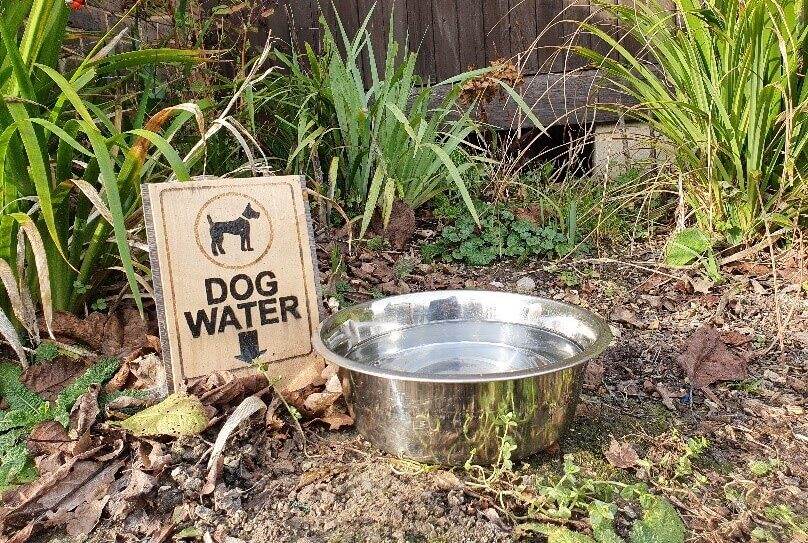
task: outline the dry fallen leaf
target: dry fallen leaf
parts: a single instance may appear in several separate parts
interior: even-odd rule
[[[731,352],[722,340],[718,331],[710,325],[703,325],[692,334],[687,341],[687,350],[677,358],[677,362],[685,371],[690,382],[694,388],[702,388],[717,381],[741,380],[747,377],[747,361]]]
[[[619,443],[613,436],[610,442],[610,446],[604,454],[609,463],[614,466],[623,469],[634,467],[639,463],[639,456],[631,445],[627,443]]]
[[[176,393],[168,396],[165,400],[138,413],[129,418],[114,424],[123,428],[135,436],[154,436],[163,435],[177,437],[199,434],[207,427],[209,420],[204,407],[197,397],[185,394]]]
[[[614,322],[631,326],[637,328],[643,328],[643,322],[630,310],[619,305],[618,307],[614,308],[610,315],[610,320]]]
[[[27,446],[30,453],[35,456],[46,455],[57,453],[68,453],[71,451],[74,441],[69,438],[66,430],[61,424],[54,421],[46,421],[35,426],[31,432],[27,440]]]
[[[333,413],[323,417],[314,419],[304,426],[308,426],[312,423],[321,422],[328,425],[330,431],[335,431],[341,429],[341,428],[350,426],[354,424],[354,420],[350,415],[342,413]]]
[[[69,436],[76,439],[88,433],[91,427],[94,423],[99,413],[98,396],[100,388],[99,384],[92,384],[86,393],[80,396],[71,409],[69,421]]]
[[[584,376],[584,387],[592,390],[597,389],[602,382],[605,371],[605,368],[599,363],[590,360],[587,364]]]
[[[61,357],[52,362],[42,362],[31,366],[24,371],[20,378],[21,383],[47,401],[54,401],[61,391],[75,380],[77,376],[84,372],[86,368],[82,362],[65,357]]]

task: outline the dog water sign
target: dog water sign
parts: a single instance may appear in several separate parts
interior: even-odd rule
[[[313,352],[310,339],[319,317],[319,306],[307,208],[303,198],[302,179],[296,176],[148,184],[143,189],[158,315],[164,358],[170,365],[175,390],[181,389],[188,380],[205,376],[219,370],[254,371],[257,361],[267,365],[270,375],[281,377],[289,388],[305,385],[320,370],[321,362]]]

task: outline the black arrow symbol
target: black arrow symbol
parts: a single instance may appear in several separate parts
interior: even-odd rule
[[[247,363],[251,363],[265,353],[266,353],[266,350],[261,350],[259,347],[258,335],[256,329],[244,332],[240,332],[238,337],[241,353],[234,358]]]

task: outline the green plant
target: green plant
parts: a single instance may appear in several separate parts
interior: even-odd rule
[[[6,411],[0,410],[0,490],[35,479],[38,475],[33,462],[33,458],[28,454],[25,438],[37,424],[48,421],[55,421],[67,428],[71,409],[80,396],[88,392],[89,388],[94,385],[100,385],[112,378],[120,366],[120,362],[112,357],[100,361],[90,367],[70,385],[60,392],[55,402],[51,403],[43,400],[35,393],[27,389],[20,381],[22,370],[19,366],[5,362],[0,364],[0,400],[4,400],[8,407]],[[102,394],[98,403],[104,403],[106,394]]]
[[[424,245],[421,250],[424,260],[429,262],[437,258],[450,262],[454,261],[463,262],[471,265],[484,266],[499,258],[507,257],[516,259],[520,262],[534,256],[550,258],[565,256],[576,248],[576,231],[564,230],[554,221],[541,226],[527,219],[517,219],[513,211],[506,206],[480,206],[480,230],[470,214],[464,214],[452,224],[444,227],[436,243]],[[580,246],[578,251],[586,251],[586,246]]]
[[[781,465],[780,461],[776,459],[770,460],[749,460],[748,467],[751,474],[757,477],[764,477],[769,475],[775,469]]]
[[[362,212],[361,235],[365,233],[378,207],[386,225],[389,219],[394,199],[399,198],[414,209],[453,187],[457,190],[472,215],[476,216],[464,176],[475,168],[464,141],[477,127],[465,114],[455,119],[455,103],[461,90],[457,87],[451,89],[439,104],[433,104],[435,86],[422,85],[415,73],[416,54],[394,41],[391,27],[381,72],[376,67],[377,52],[373,48],[367,29],[372,10],[353,38],[347,35],[338,16],[338,40],[323,17],[319,22],[323,37],[321,54],[317,55],[307,43],[304,55],[274,53],[287,71],[270,80],[255,101],[276,112],[273,127],[283,134],[277,154],[288,157],[286,170],[311,174],[319,185],[323,181],[319,161],[336,158],[339,171],[328,190],[352,209]],[[366,86],[360,67],[365,54],[371,61],[370,86]],[[449,85],[475,75],[471,72],[442,82]]]
[[[722,278],[713,250],[713,244],[706,234],[697,228],[686,228],[677,233],[668,240],[665,251],[665,260],[667,264],[675,266],[685,266],[695,261],[699,263],[712,281],[719,282]]]
[[[375,236],[367,241],[367,249],[372,252],[376,253],[380,252],[389,247],[389,241],[385,238],[381,236]]]
[[[65,33],[68,9],[61,0],[30,0],[0,4],[0,90],[5,98],[0,105],[0,273],[5,289],[0,316],[0,331],[15,349],[22,362],[26,360],[14,326],[24,327],[35,339],[38,335],[33,300],[40,301],[49,330],[53,310],[77,310],[101,277],[116,265],[124,272],[137,304],[141,306],[137,277],[127,232],[139,215],[141,180],[160,180],[159,165],[164,158],[179,179],[189,179],[188,169],[169,143],[171,135],[196,114],[190,105],[162,110],[146,122],[145,96],[125,126],[111,121],[107,111],[81,96],[106,93],[102,78],[144,66],[171,62],[195,65],[205,59],[199,51],[156,49],[109,54],[121,36],[108,33],[70,74],[64,76],[55,69]],[[156,133],[171,117],[179,115],[163,137]]]
[[[529,505],[527,518],[563,521],[571,519],[575,514],[587,514],[592,529],[593,537],[574,532],[568,528],[554,524],[532,521],[517,526],[518,532],[538,532],[548,537],[548,542],[601,543],[623,543],[623,539],[615,532],[614,524],[620,506],[635,502],[643,509],[643,516],[631,526],[628,541],[632,543],[682,543],[685,538],[685,527],[674,507],[665,499],[650,493],[645,485],[595,479],[589,476],[569,457],[565,457],[563,473],[559,479],[547,485],[537,481],[535,488],[528,492],[523,487],[518,495],[525,497]]]
[[[804,3],[793,0],[676,0],[670,5],[656,0],[626,6],[608,2],[598,2],[606,17],[614,18],[628,37],[641,44],[642,60],[606,29],[586,22],[582,26],[610,48],[609,54],[579,46],[576,50],[606,73],[612,84],[634,98],[639,104],[615,109],[650,125],[659,135],[683,176],[684,197],[694,212],[701,230],[722,234],[731,245],[767,233],[771,225],[790,228],[806,217],[806,176],[808,169],[808,84],[804,75],[806,64],[806,19]]]

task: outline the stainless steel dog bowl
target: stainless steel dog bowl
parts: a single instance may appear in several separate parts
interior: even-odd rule
[[[314,348],[329,361],[339,366],[344,392],[358,430],[372,443],[387,452],[430,463],[461,464],[470,459],[477,464],[495,463],[504,443],[517,445],[510,458],[521,458],[547,448],[560,436],[574,416],[586,362],[603,351],[611,341],[610,327],[593,313],[576,306],[537,297],[497,292],[471,291],[438,291],[408,294],[369,302],[339,311],[321,323],[313,338]]]

